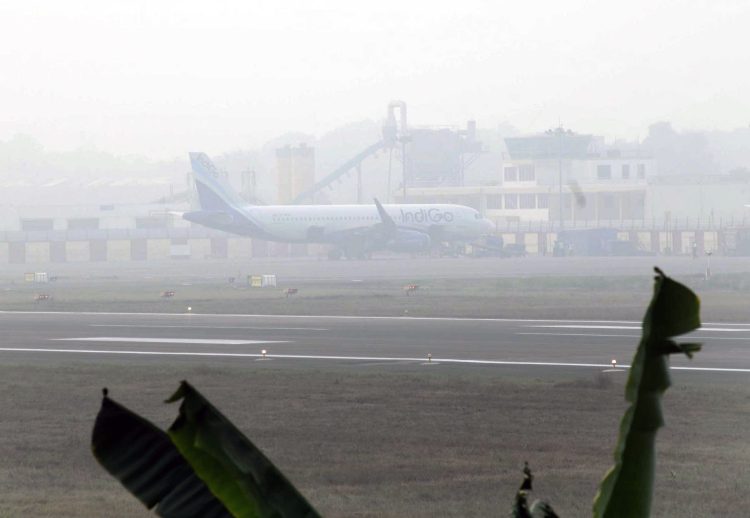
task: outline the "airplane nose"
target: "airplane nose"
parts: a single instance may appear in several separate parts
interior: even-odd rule
[[[482,233],[484,234],[488,234],[492,233],[496,230],[496,226],[494,222],[491,220],[487,218],[483,218],[481,221],[481,225]]]

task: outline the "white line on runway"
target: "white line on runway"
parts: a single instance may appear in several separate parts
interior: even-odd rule
[[[579,324],[573,325],[569,324],[561,325],[556,324],[554,325],[535,325],[523,326],[529,328],[548,328],[571,329],[601,329],[624,330],[641,330],[640,326],[593,325],[585,325]],[[747,332],[747,330],[743,329],[710,327],[702,327],[696,330],[696,332]]]
[[[641,337],[637,335],[602,334],[582,333],[556,333],[534,332],[517,332],[516,335],[522,335],[545,336],[554,336],[558,337],[563,336],[586,337],[612,337],[629,338],[633,338],[637,339]]]
[[[134,312],[54,311],[14,311],[0,310],[0,315],[6,314],[11,315],[44,315],[67,316],[121,316],[176,317],[192,319],[201,318],[243,318],[298,319],[359,320],[391,320],[407,322],[412,321],[439,321],[493,322],[514,323],[537,322],[567,322],[640,324],[640,322],[630,321],[551,319],[520,319],[498,318],[462,317],[430,317],[396,316],[322,315],[293,315],[271,314],[231,314],[209,313],[198,313],[194,311],[190,313],[156,313]],[[727,325],[750,326],[749,324],[725,324]]]
[[[637,330],[642,328],[640,326],[606,325],[582,325],[584,324],[573,325],[567,324],[563,325],[559,325],[528,325],[522,327],[531,328],[550,328],[573,329],[601,329],[624,330]]]
[[[275,343],[289,343],[286,341],[260,340],[243,340],[221,339],[201,339],[179,338],[153,338],[131,337],[81,337],[77,338],[59,338],[49,339],[52,341],[79,341],[102,342],[146,343],[166,343],[189,344],[201,344],[232,345],[264,344]]]
[[[167,328],[190,329],[228,329],[251,330],[293,330],[316,331],[329,331],[325,328],[299,327],[267,327],[245,326],[204,326],[164,325],[143,325],[121,324],[89,324],[89,327],[114,327],[137,328]]]
[[[380,361],[376,362],[372,361],[367,361],[369,362],[356,363],[353,365],[362,367],[379,366],[390,365],[394,363],[393,361]],[[414,362],[419,361],[420,363],[424,361],[424,359],[420,359],[422,360],[413,360],[416,361]],[[406,359],[403,363],[407,363]],[[407,362],[410,363],[414,363],[412,362]]]
[[[642,337],[638,335],[597,334],[587,333],[556,333],[534,332],[517,332],[516,335],[552,336],[559,337],[565,336],[580,337],[614,337],[635,339],[639,339]],[[694,338],[701,340],[723,340],[746,341],[750,341],[750,337],[727,337],[705,336],[694,336]],[[687,338],[691,335],[686,335],[681,338]]]
[[[0,315],[47,315],[70,316],[133,316],[199,318],[253,318],[286,319],[363,320],[389,320],[405,322],[414,321],[451,321],[481,322],[522,323],[537,322],[570,323],[615,324],[635,324],[640,325],[641,321],[605,320],[558,319],[522,319],[500,318],[462,317],[370,316],[344,315],[303,315],[261,314],[231,314],[209,313],[156,313],[134,312],[105,312],[83,311],[72,312],[60,311],[16,311],[0,310]],[[729,323],[725,322],[717,323],[706,322],[705,325],[716,325],[750,327],[750,323]]]
[[[263,354],[243,353],[203,352],[136,351],[116,350],[55,349],[39,348],[0,348],[0,352],[21,352],[56,353],[118,355],[169,356],[202,357],[257,358],[262,358]],[[553,367],[574,367],[607,368],[612,366],[609,364],[548,362],[511,361],[495,360],[436,358],[432,357],[433,363],[447,363],[479,365],[528,366]],[[368,361],[389,362],[424,362],[425,358],[399,357],[374,357],[340,356],[267,354],[267,358],[302,360]],[[670,370],[750,373],[750,368],[691,367],[671,366]],[[630,368],[628,364],[618,364],[618,368]]]

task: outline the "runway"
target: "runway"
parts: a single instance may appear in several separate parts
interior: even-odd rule
[[[7,461],[0,473],[20,514],[41,507],[39,493],[28,489],[44,486],[50,505],[30,514],[56,516],[62,504],[73,510],[66,515],[98,515],[104,500],[121,516],[142,516],[147,511],[95,463],[88,443],[103,387],[118,401],[165,429],[174,418],[177,406],[162,404],[183,378],[191,381],[293,478],[326,516],[352,516],[372,508],[391,509],[390,516],[436,515],[452,504],[455,516],[488,515],[511,498],[497,498],[498,487],[515,488],[522,462],[531,456],[569,498],[557,498],[560,508],[575,516],[577,487],[590,488],[606,469],[625,403],[621,393],[640,334],[640,324],[634,321],[327,316],[323,317],[199,314],[0,312],[0,358],[5,440],[0,453]],[[660,433],[660,464],[680,475],[679,486],[666,474],[658,492],[688,508],[701,499],[686,503],[678,488],[708,479],[711,493],[720,495],[727,482],[747,461],[745,413],[750,375],[750,323],[706,323],[701,330],[681,340],[701,341],[705,348],[691,361],[677,355],[671,358],[673,387],[664,400],[668,427]],[[475,508],[482,501],[492,502],[489,508]],[[578,475],[569,478],[572,465]]]
[[[614,359],[618,369],[626,370],[640,336],[640,323],[629,321],[547,320],[375,317],[357,317],[103,313],[0,312],[0,323],[5,337],[0,345],[0,356],[3,360],[30,364],[49,361],[129,361],[134,358],[155,362],[186,361],[209,365],[227,361],[242,362],[273,361],[276,368],[299,363],[333,363],[352,368],[387,368],[401,364],[447,369],[481,367],[520,370],[534,376],[552,376],[556,370],[609,369]],[[680,340],[704,343],[703,350],[692,360],[673,354],[671,364],[675,371],[708,374],[712,379],[750,375],[750,323],[705,323],[700,330]]]

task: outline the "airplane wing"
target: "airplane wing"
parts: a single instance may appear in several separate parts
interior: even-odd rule
[[[377,198],[374,198],[374,202],[378,211],[379,215],[381,219],[381,225],[389,231],[395,230],[397,226],[395,222],[389,214],[385,210],[382,205]]]
[[[373,251],[387,249],[396,251],[411,252],[422,251],[428,249],[431,242],[430,235],[422,231],[398,225],[387,212],[379,201],[375,197],[374,201],[380,218],[379,222],[372,225],[353,228],[325,235],[327,241],[344,249],[349,256],[363,255]]]

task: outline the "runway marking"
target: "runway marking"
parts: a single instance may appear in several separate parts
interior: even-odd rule
[[[554,336],[558,337],[563,336],[586,337],[612,337],[629,338],[633,338],[637,339],[641,337],[638,335],[629,335],[607,334],[578,333],[557,333],[535,332],[517,332],[516,335],[522,335],[545,336]]]
[[[395,362],[391,361],[380,361],[378,362],[372,361],[369,362],[355,363],[352,365],[362,367],[379,366],[390,365]],[[404,363],[412,363],[414,362],[410,362],[404,361]]]
[[[509,323],[528,322],[612,323],[633,324],[641,324],[636,321],[556,319],[520,319],[498,318],[462,317],[434,317],[396,316],[320,315],[292,315],[270,314],[239,314],[199,313],[195,311],[188,313],[157,313],[135,312],[55,311],[16,311],[0,310],[0,314],[17,315],[98,316],[134,316],[196,318],[258,318],[281,319],[319,319],[342,320],[393,320],[406,322],[411,321],[456,321],[479,322],[505,322]],[[741,325],[750,326],[749,324],[726,324],[729,325]]]
[[[516,335],[550,336],[561,337],[565,336],[578,337],[616,337],[623,338],[640,339],[641,335],[628,335],[606,334],[580,333],[557,333],[535,332],[517,332]],[[750,337],[728,337],[706,336],[696,336],[694,337],[700,340],[723,340],[746,341],[750,341]],[[688,334],[682,338],[688,338]]]
[[[97,342],[113,342],[136,343],[157,343],[190,344],[238,345],[260,344],[277,343],[288,343],[288,341],[258,340],[211,339],[173,338],[157,338],[135,337],[79,337],[75,338],[54,338],[48,340],[55,341],[74,341]]]
[[[745,341],[750,341],[750,337],[725,337],[705,336],[698,336],[700,337],[695,337],[701,340],[724,340]]]
[[[0,348],[0,352],[70,353],[75,354],[128,355],[159,356],[210,357],[245,358],[263,358],[263,354],[247,353],[206,352],[174,351],[144,351],[110,350],[68,349],[34,348]],[[466,359],[439,358],[433,358],[433,363],[447,363],[477,365],[564,367],[612,368],[610,363],[585,363],[543,362]],[[308,355],[266,354],[267,359],[314,360],[356,361],[363,362],[373,361],[382,362],[424,362],[425,358],[403,357],[373,357]],[[750,368],[694,367],[670,366],[672,370],[719,372],[750,373]],[[623,364],[618,364],[618,368],[627,369],[631,365]]]
[[[601,329],[624,330],[638,330],[642,328],[639,326],[595,325],[578,325],[562,324],[560,325],[528,325],[523,327],[530,328],[549,328],[572,329]]]
[[[105,312],[83,311],[72,312],[60,311],[16,311],[0,310],[0,314],[19,315],[64,315],[87,316],[138,316],[161,317],[200,318],[206,317],[211,318],[219,317],[234,318],[305,319],[356,320],[391,320],[408,322],[409,321],[447,321],[522,323],[531,322],[589,323],[640,324],[640,321],[603,320],[553,319],[522,319],[500,318],[460,317],[373,316],[343,315],[292,315],[270,314],[231,314],[209,313],[198,313],[194,311],[190,313],[156,313],[134,312]],[[744,324],[724,324],[727,325],[750,326],[750,323]]]
[[[301,327],[267,327],[245,326],[199,326],[169,325],[141,325],[119,324],[89,324],[89,327],[101,327],[105,328],[112,327],[139,328],[166,328],[189,329],[232,329],[263,330],[293,330],[316,331],[328,331],[329,329],[323,328]]]
[[[521,319],[499,318],[463,317],[443,317],[385,316],[329,315],[292,315],[270,314],[232,314],[210,313],[161,313],[129,312],[106,312],[84,311],[71,312],[63,311],[16,311],[0,310],[0,315],[38,315],[77,316],[137,316],[160,317],[199,318],[256,318],[279,319],[318,319],[341,320],[390,320],[406,322],[413,321],[453,321],[480,322],[527,323],[538,322],[571,323],[612,324],[634,324],[640,326],[641,321],[580,319]],[[705,322],[706,325],[712,325],[750,327],[750,323]]]
[[[537,325],[523,326],[529,328],[548,328],[571,329],[601,329],[624,330],[640,330],[641,326],[592,325],[573,325],[569,324],[561,325],[555,324],[557,325]],[[702,327],[695,330],[695,332],[746,332],[749,330],[743,329],[713,327]]]

